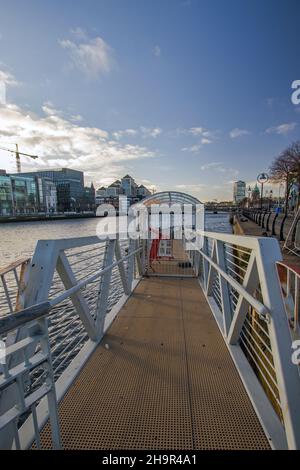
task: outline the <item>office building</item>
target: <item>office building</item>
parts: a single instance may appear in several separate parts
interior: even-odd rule
[[[234,183],[233,198],[235,203],[238,204],[246,197],[246,183],[243,181],[238,181]]]

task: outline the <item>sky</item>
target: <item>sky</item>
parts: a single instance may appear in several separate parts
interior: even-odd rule
[[[68,167],[85,171],[86,184],[93,182],[96,188],[108,184],[128,173],[138,182],[157,190],[176,190],[189,193],[203,200],[232,200],[233,182],[242,179],[253,186],[259,173],[267,171],[273,159],[292,142],[300,138],[300,106],[291,103],[292,81],[300,79],[300,52],[299,29],[300,2],[296,0],[53,0],[0,0],[0,147],[13,148],[16,142],[22,152],[38,155],[39,160],[22,157],[22,171],[58,167]],[[0,150],[0,168],[15,172],[14,155]],[[3,82],[6,90],[6,102],[3,90]]]

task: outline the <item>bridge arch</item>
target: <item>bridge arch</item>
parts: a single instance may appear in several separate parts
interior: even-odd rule
[[[202,204],[198,199],[186,193],[174,191],[167,191],[163,192],[159,192],[147,197],[141,201],[145,206],[149,206],[153,204],[170,204],[168,205],[177,204],[186,204],[197,205]]]

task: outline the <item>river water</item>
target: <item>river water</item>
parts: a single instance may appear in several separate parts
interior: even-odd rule
[[[21,257],[31,256],[34,251],[37,241],[41,239],[47,239],[68,238],[90,236],[96,235],[96,227],[99,219],[95,218],[89,219],[78,219],[66,220],[12,223],[0,224],[0,268]],[[218,214],[206,214],[206,230],[211,231],[231,233],[231,228],[229,221],[229,217],[228,213],[220,213]]]

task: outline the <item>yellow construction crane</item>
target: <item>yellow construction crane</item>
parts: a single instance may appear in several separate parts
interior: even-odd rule
[[[37,159],[40,157],[32,155],[20,152],[19,151],[18,144],[13,144],[16,145],[16,150],[7,149],[7,148],[0,147],[0,150],[6,151],[11,153],[15,154],[16,160],[17,173],[21,173],[21,164],[20,155],[29,157],[33,159]]]

